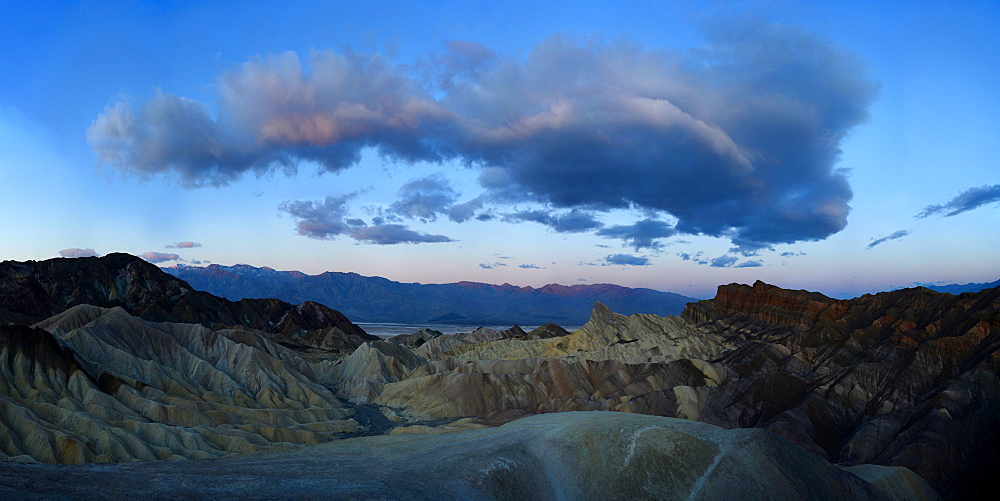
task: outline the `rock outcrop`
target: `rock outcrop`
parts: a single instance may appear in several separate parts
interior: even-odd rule
[[[381,499],[795,499],[936,499],[936,494],[923,481],[904,468],[868,466],[857,474],[829,463],[768,432],[759,429],[727,430],[696,422],[635,414],[579,412],[533,416],[499,427],[442,434],[411,434],[358,438],[296,450],[244,455],[198,462],[157,462],[110,466],[77,466],[0,464],[0,495],[15,498],[31,496],[82,498],[140,498],[231,497],[251,499],[300,498]],[[38,477],[59,478],[60,482],[37,482]]]

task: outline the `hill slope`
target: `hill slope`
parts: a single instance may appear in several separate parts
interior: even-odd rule
[[[210,265],[206,267],[180,266],[163,268],[169,273],[188,282],[195,287],[234,300],[248,298],[273,297],[293,303],[311,301],[333,305],[355,321],[375,322],[522,325],[539,325],[552,322],[563,325],[580,325],[588,320],[593,303],[598,301],[623,314],[646,313],[661,315],[678,315],[686,304],[696,299],[671,293],[606,284],[564,286],[553,284],[538,288],[466,282],[447,284],[400,283],[379,277],[367,277],[354,273],[327,272],[319,275],[308,275],[294,271],[277,271],[267,267]]]
[[[351,350],[367,340],[378,339],[369,335],[339,312],[320,304],[307,302],[296,306],[277,299],[248,299],[233,302],[196,289],[188,283],[163,272],[160,268],[134,256],[118,252],[103,257],[75,258],[59,258],[42,261],[0,261],[0,323],[17,323],[26,325],[62,312],[74,306],[85,304],[106,308],[121,307],[130,314],[149,321],[195,323],[211,328],[240,327],[269,332],[273,340],[288,344],[332,350]]]

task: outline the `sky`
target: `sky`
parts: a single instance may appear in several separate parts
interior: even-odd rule
[[[163,266],[243,263],[315,274],[334,270],[421,284],[469,281],[527,286],[611,283],[710,298],[719,284],[763,282],[845,298],[918,284],[988,282],[1000,278],[1000,89],[1000,2],[939,2],[577,2],[297,2],[291,7],[272,2],[11,2],[0,5],[0,222],[0,260],[36,260],[129,252]]]

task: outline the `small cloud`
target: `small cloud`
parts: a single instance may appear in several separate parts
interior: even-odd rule
[[[732,267],[733,265],[738,259],[736,256],[725,255],[715,258],[710,261],[710,267],[717,267],[721,268],[726,267]]]
[[[676,235],[676,231],[670,223],[650,218],[646,218],[631,225],[619,225],[607,227],[597,231],[596,235],[608,238],[616,238],[620,239],[637,250],[644,248],[654,249],[660,247],[658,240]]]
[[[582,282],[589,281],[585,278],[579,277],[581,278],[577,278],[577,281]]]
[[[88,248],[84,249],[78,248],[67,248],[59,251],[60,256],[65,257],[73,258],[88,257],[98,257],[99,255],[94,249]]]
[[[803,256],[807,254],[804,252],[797,252],[787,251],[780,254],[783,257],[790,257]]]
[[[764,266],[762,262],[758,260],[749,260],[739,264],[734,267],[739,268],[743,268],[760,267]]]
[[[160,263],[162,262],[178,260],[180,256],[177,254],[168,253],[152,252],[146,252],[140,255],[143,259],[151,263]]]
[[[498,259],[508,260],[513,258],[510,256],[498,256],[497,255]]]
[[[396,214],[409,219],[419,219],[423,221],[433,221],[437,219],[437,214],[446,212],[459,196],[451,187],[448,181],[440,173],[426,177],[412,180],[399,189],[399,194],[401,198],[390,206],[390,210]],[[459,219],[466,220],[472,217],[471,210],[461,210],[457,211]]]
[[[628,266],[645,266],[649,265],[649,259],[645,257],[630,255],[632,254],[615,254],[606,256],[604,260],[607,266],[617,265]]]
[[[496,262],[492,264],[480,263],[479,266],[484,269],[495,269],[499,267],[505,267],[508,265],[500,262]]]
[[[546,268],[537,265],[531,264],[521,264],[517,267],[524,269],[544,269]]]
[[[202,243],[194,242],[184,241],[186,242],[178,242],[174,244],[169,244],[165,247],[169,249],[172,248],[193,248],[202,247]]]
[[[921,218],[925,218],[934,215],[943,213],[943,217],[951,217],[977,208],[990,203],[1000,202],[1000,184],[971,188],[958,195],[951,200],[942,204],[930,205],[924,208],[924,210],[914,217]]]
[[[899,239],[908,235],[912,232],[908,230],[899,230],[887,236],[882,237],[874,239],[865,247],[868,249],[874,248],[876,246],[891,240]]]
[[[542,210],[523,211],[504,215],[504,221],[513,223],[522,222],[536,222],[544,225],[559,233],[581,233],[599,228],[604,225],[597,220],[592,212],[579,209],[574,209],[568,212],[561,213],[549,212]]]
[[[419,232],[410,229],[405,226],[397,224],[383,224],[353,229],[348,235],[355,240],[381,245],[391,245],[405,243],[431,243],[454,242],[454,240],[444,235],[436,235]]]
[[[451,242],[455,240],[443,235],[435,235],[414,231],[401,224],[387,223],[385,218],[378,216],[372,218],[373,225],[368,226],[362,219],[351,217],[347,202],[359,194],[355,192],[336,197],[328,196],[324,201],[288,201],[279,206],[279,210],[297,219],[296,232],[300,235],[316,239],[333,240],[342,235],[363,242],[381,245],[391,245],[405,243],[430,243]]]

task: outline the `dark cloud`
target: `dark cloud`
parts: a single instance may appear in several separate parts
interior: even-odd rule
[[[943,217],[949,217],[969,211],[990,203],[1000,203],[1000,185],[987,185],[980,187],[974,187],[969,189],[958,195],[951,200],[942,204],[932,205],[927,206],[923,211],[916,216],[918,218],[924,218],[934,215],[943,214]]]
[[[760,260],[749,260],[735,265],[735,268],[742,268],[761,267],[764,265]]]
[[[531,264],[521,264],[517,267],[524,269],[544,269],[546,268],[537,265]]]
[[[912,232],[908,230],[899,230],[887,236],[877,238],[872,240],[865,248],[870,249],[876,246],[891,240],[899,239],[908,235]]]
[[[501,267],[506,267],[507,265],[506,263],[497,262],[490,264],[485,263],[481,263],[480,262],[479,267],[485,269],[495,269]]]
[[[166,245],[166,248],[193,248],[202,247],[202,243],[194,242],[184,241],[186,242],[178,242],[174,244],[170,244]]]
[[[173,261],[178,260],[180,256],[177,254],[168,253],[152,252],[146,252],[140,255],[143,259],[151,263],[159,263],[169,261]]]
[[[727,255],[723,255],[713,259],[711,259],[709,263],[711,267],[732,267],[738,259],[736,256]]]
[[[389,245],[405,243],[429,243],[452,242],[452,238],[442,235],[435,235],[414,231],[403,225],[387,223],[382,219],[377,217],[373,218],[373,225],[368,225],[361,219],[350,217],[350,212],[347,202],[358,194],[351,193],[338,197],[329,196],[322,201],[288,201],[279,206],[279,210],[297,219],[296,233],[310,238],[332,240],[342,235],[363,242],[381,245]]]
[[[604,261],[607,265],[638,266],[645,266],[649,265],[649,259],[645,257],[630,255],[632,254],[615,254],[611,255],[605,256]]]
[[[94,249],[88,248],[84,249],[78,248],[67,248],[59,251],[59,255],[63,257],[75,258],[84,257],[98,257],[99,255]]]
[[[858,61],[839,49],[791,27],[756,24],[711,26],[708,45],[684,52],[645,47],[633,42],[580,42],[556,35],[537,45],[527,57],[505,58],[474,42],[449,42],[447,52],[410,67],[391,66],[381,55],[317,52],[304,65],[293,52],[252,60],[220,77],[214,114],[205,105],[162,92],[145,102],[123,99],[110,105],[88,131],[88,138],[102,162],[142,176],[173,174],[188,186],[227,184],[247,172],[295,171],[300,161],[316,161],[328,172],[357,164],[362,148],[374,148],[385,157],[409,163],[455,159],[481,171],[480,182],[490,203],[534,202],[548,209],[507,215],[509,221],[536,221],[560,231],[589,231],[601,228],[592,211],[627,208],[676,219],[675,232],[728,238],[742,249],[759,249],[774,244],[823,239],[845,228],[852,193],[844,173],[836,168],[843,138],[864,119],[877,90]],[[441,197],[426,206],[399,201],[402,214],[441,214],[447,205],[452,220],[468,221],[479,207],[456,207],[449,192],[437,192]],[[627,226],[615,229],[637,249],[655,243],[655,234]],[[570,211],[557,217],[551,209]]]
[[[677,234],[672,225],[663,221],[648,218],[629,225],[619,225],[606,227],[599,230],[595,234],[608,238],[617,238],[622,240],[627,244],[634,247],[636,251],[645,248],[657,248],[661,245],[656,241]]]
[[[536,210],[522,211],[504,215],[504,222],[536,222],[544,225],[559,233],[574,233],[585,232],[599,228],[604,225],[596,219],[594,213],[584,210],[574,209],[567,212],[555,212],[543,210]]]

